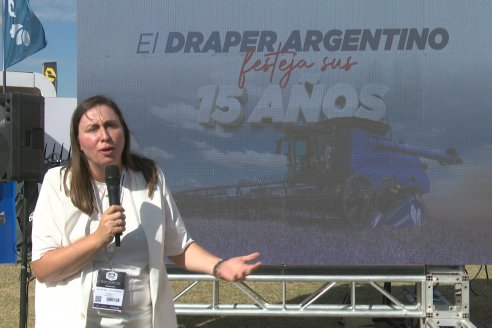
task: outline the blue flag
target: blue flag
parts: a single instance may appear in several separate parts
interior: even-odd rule
[[[43,27],[39,20],[32,11],[29,4],[29,0],[5,0],[4,35],[4,69],[5,69],[21,61],[27,57],[35,53],[44,48],[47,44]]]

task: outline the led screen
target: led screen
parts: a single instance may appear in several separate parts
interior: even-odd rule
[[[132,148],[154,159],[160,164],[193,239],[225,258],[260,250],[264,264],[474,264],[491,262],[492,133],[491,128],[492,47],[489,34],[492,3],[485,1],[341,1],[127,1],[86,1],[78,2],[78,99],[101,93],[111,97],[121,106],[132,133]]]

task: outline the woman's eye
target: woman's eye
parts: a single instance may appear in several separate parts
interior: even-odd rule
[[[113,122],[111,123],[106,124],[106,127],[109,128],[114,129],[119,128],[119,125],[116,123]]]

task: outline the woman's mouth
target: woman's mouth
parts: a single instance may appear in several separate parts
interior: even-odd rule
[[[101,153],[105,155],[109,155],[113,152],[114,148],[112,147],[107,147],[109,148],[104,148],[100,150],[100,154]]]

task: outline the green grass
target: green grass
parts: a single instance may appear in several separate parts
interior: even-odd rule
[[[280,327],[285,328],[308,328],[335,327],[339,326],[340,318],[290,318],[268,317],[212,317],[178,316],[179,328],[201,327],[206,328],[251,328],[255,327],[264,328]],[[8,328],[19,327],[20,281],[20,265],[0,265],[0,328]],[[470,303],[471,321],[478,327],[492,323],[492,289],[488,290],[489,283],[486,277],[484,268],[479,272],[480,266],[466,266],[470,278],[477,276],[471,283]],[[288,293],[287,298],[291,301],[299,301],[318,288],[317,283],[291,283],[288,287]],[[262,283],[253,288],[271,302],[280,302],[280,283]],[[231,286],[226,285],[221,288],[221,298],[225,302],[250,302],[241,293]],[[205,284],[200,289],[187,299],[182,300],[188,302],[209,302],[210,288]],[[29,285],[28,319],[28,327],[34,327],[34,281]],[[334,297],[342,299],[346,291],[342,288],[329,293]],[[359,326],[371,323],[369,319],[352,319],[359,322]],[[173,282],[174,290],[180,290],[183,286],[184,282]],[[401,288],[397,285],[394,289]]]

